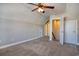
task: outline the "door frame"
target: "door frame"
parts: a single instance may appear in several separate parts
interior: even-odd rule
[[[60,16],[60,44],[63,45],[64,44],[65,36],[65,20],[64,16]]]
[[[64,38],[65,40],[64,33],[64,17],[62,16],[58,16],[54,15],[53,17],[51,14],[50,18],[50,22],[49,20],[50,24],[50,29],[49,34],[50,32],[49,37],[50,42],[52,40],[53,42],[52,37],[52,22],[57,16],[59,18],[60,22],[60,41],[59,41],[62,46],[64,43]]]

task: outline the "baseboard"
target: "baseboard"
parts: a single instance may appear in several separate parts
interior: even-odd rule
[[[65,42],[63,43],[74,45],[79,45],[79,43],[73,43]]]
[[[79,43],[76,44],[79,45]]]
[[[2,46],[0,48],[1,49],[5,48],[16,45],[26,42],[37,39],[43,36],[39,36],[37,37],[36,37],[26,40],[14,43]]]

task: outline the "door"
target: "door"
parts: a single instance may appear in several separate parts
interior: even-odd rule
[[[76,28],[77,30],[76,25],[76,20],[66,20],[65,23],[65,42],[68,43],[76,44]]]
[[[64,20],[66,20],[62,17],[60,17],[60,44],[63,45],[64,41]]]

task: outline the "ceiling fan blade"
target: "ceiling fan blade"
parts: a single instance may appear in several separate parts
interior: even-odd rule
[[[56,7],[52,6],[44,6],[44,8],[48,8],[53,9]]]
[[[39,8],[36,8],[32,10],[32,12],[38,9]]]
[[[27,3],[32,5],[39,6],[37,4],[31,3]]]

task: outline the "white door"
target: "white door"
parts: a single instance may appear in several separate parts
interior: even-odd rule
[[[66,20],[65,23],[65,42],[68,43],[76,44],[76,20]]]
[[[64,21],[63,17],[60,17],[60,44],[63,45],[64,41]]]

